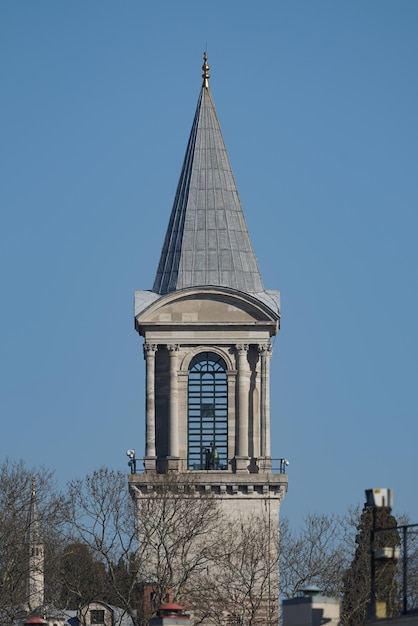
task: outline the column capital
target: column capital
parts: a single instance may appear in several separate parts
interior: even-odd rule
[[[158,348],[158,344],[144,343],[143,348],[144,353],[144,357],[145,357],[149,354],[155,354]]]
[[[238,353],[247,352],[249,348],[249,345],[247,344],[236,344],[236,346],[235,347]]]
[[[271,355],[272,351],[272,347],[271,343],[266,343],[264,344],[258,344],[258,349],[260,354],[267,354]]]
[[[180,347],[179,344],[167,344],[166,347],[168,351],[172,353],[174,352],[178,352]]]

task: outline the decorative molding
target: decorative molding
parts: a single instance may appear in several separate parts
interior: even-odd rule
[[[177,484],[178,493],[187,493],[194,494],[198,497],[204,494],[210,494],[219,495],[225,498],[231,497],[237,497],[241,499],[249,498],[255,501],[260,499],[271,498],[281,501],[285,496],[287,489],[287,484],[277,483],[254,483],[250,481],[246,481],[238,483],[213,482],[203,482],[199,483],[188,483],[184,485]],[[160,495],[160,487],[161,483],[158,479],[153,483],[151,474],[149,475],[150,481],[130,485],[130,489],[133,496],[137,501],[144,497],[155,497]]]
[[[232,370],[234,370],[234,362],[231,358],[231,349],[227,349],[226,346],[215,344],[216,345],[207,344],[203,344],[198,346],[192,346],[188,347],[183,345],[182,353],[186,353],[181,357],[180,369],[182,372],[189,373],[190,363],[196,355],[206,352],[212,352],[220,357],[225,361],[227,374]]]

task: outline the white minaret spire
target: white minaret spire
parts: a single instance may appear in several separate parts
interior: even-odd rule
[[[38,610],[42,608],[44,604],[44,549],[42,528],[37,504],[36,487],[36,479],[32,476],[31,487],[31,496],[27,530],[26,537],[26,542],[28,547],[29,565],[28,570],[27,593],[27,604],[30,612]]]

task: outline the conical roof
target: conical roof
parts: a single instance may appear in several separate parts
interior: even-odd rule
[[[209,86],[209,68],[205,55],[203,69],[203,83],[198,100],[196,111],[165,239],[153,288],[154,293],[162,295],[185,288],[207,285],[229,287],[248,293],[265,292],[251,242]]]

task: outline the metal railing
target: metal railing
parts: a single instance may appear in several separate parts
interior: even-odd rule
[[[285,458],[268,458],[268,466],[265,457],[261,459],[254,457],[249,459],[248,465],[251,473],[255,473],[262,472],[266,470],[270,470],[274,473],[286,474],[286,470],[290,462]],[[190,463],[189,459],[183,458],[178,458],[179,465],[186,471],[204,473],[210,474],[214,472],[227,471],[233,466],[233,459],[229,460],[227,464],[220,462],[218,467],[208,468],[202,463]],[[140,474],[145,472],[145,459],[140,458],[136,458],[133,450],[128,450],[127,454],[130,459],[128,463],[131,474]],[[166,459],[156,459],[157,464],[163,463]]]

